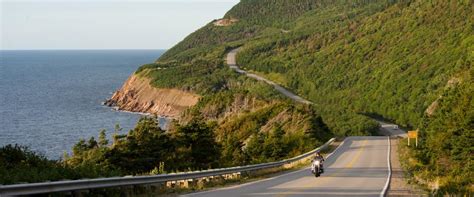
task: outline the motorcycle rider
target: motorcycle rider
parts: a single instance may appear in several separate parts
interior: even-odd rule
[[[317,160],[321,161],[320,162],[321,173],[325,172],[324,171],[323,165],[323,161],[325,161],[324,157],[319,153],[321,152],[317,152],[315,156],[312,161]]]

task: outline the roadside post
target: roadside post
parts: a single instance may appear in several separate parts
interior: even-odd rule
[[[415,138],[415,145],[417,148],[418,144],[418,132],[419,130],[418,129],[414,131],[408,131],[408,146],[410,146],[410,140],[411,138]]]

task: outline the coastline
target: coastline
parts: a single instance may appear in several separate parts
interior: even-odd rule
[[[158,121],[160,128],[166,131],[169,129],[169,124],[173,121],[178,119],[172,117],[159,115],[151,113],[145,112],[137,112],[125,110],[121,110],[118,106],[108,106],[105,102],[110,99],[108,99],[106,101],[102,102],[102,106],[103,106],[110,109],[115,112],[132,114],[136,115],[152,117],[156,117]]]
[[[118,111],[125,111],[129,112],[142,113],[142,115],[150,114],[155,115],[169,119],[174,119],[179,120],[183,112],[189,108],[197,104],[201,97],[201,96],[193,93],[177,89],[161,88],[156,88],[151,85],[151,79],[137,74],[132,74],[124,83],[120,89],[114,92],[110,98],[103,102],[103,104],[112,108]]]

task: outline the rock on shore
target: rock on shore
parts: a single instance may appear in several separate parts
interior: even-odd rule
[[[106,106],[115,107],[119,110],[148,113],[154,114],[159,116],[168,117],[178,120],[182,112],[188,108],[195,105],[200,100],[200,96],[196,94],[176,89],[166,89],[156,88],[150,85],[150,79],[134,74],[132,74],[123,85],[121,89],[115,92],[111,98],[104,103]]]

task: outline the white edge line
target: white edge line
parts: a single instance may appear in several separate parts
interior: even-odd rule
[[[186,194],[182,195],[178,195],[184,197],[189,196],[200,195],[212,192],[216,192],[217,191],[233,189],[249,185],[254,184],[261,182],[267,181],[279,178],[283,176],[285,176],[297,173],[308,169],[308,167],[295,171],[287,173],[273,177],[268,178],[260,180],[254,181],[248,183],[240,184],[233,186],[226,187],[222,188],[207,190],[209,191],[204,191],[193,193]],[[343,146],[343,145],[346,140],[345,140],[341,142],[337,148],[326,157],[326,159],[330,159],[328,158],[333,155],[333,153],[337,152],[339,148]]]
[[[390,136],[388,136],[388,152],[387,156],[388,170],[388,176],[384,187],[381,193],[380,192],[380,197],[384,197],[386,194],[388,190],[388,188],[390,184],[391,174],[392,174],[391,169],[391,163],[390,159],[391,155],[391,143]]]

